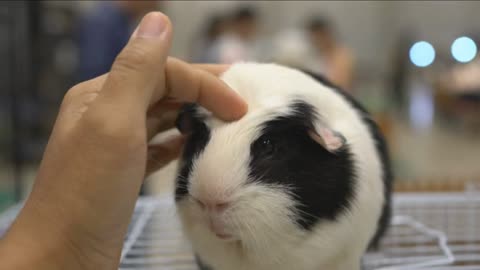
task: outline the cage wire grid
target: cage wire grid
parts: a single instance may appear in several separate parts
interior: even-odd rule
[[[480,193],[444,193],[438,194],[403,193],[394,195],[394,216],[391,227],[381,243],[379,251],[366,253],[362,261],[362,270],[408,270],[413,269],[448,270],[480,270]],[[171,195],[160,197],[143,197],[138,200],[133,215],[125,240],[121,257],[120,270],[150,270],[154,269],[179,270],[197,270],[193,253],[187,240],[183,237],[180,223],[176,216],[176,211]],[[22,206],[17,204],[0,216],[0,235],[4,233]]]

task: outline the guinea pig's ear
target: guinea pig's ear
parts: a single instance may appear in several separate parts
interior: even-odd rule
[[[308,133],[311,138],[318,143],[324,147],[328,152],[334,153],[341,149],[346,143],[346,139],[342,134],[327,127],[322,126],[314,129],[310,129]]]
[[[193,104],[186,104],[180,111],[178,116],[175,122],[175,125],[179,131],[183,134],[188,134],[192,132],[194,128],[195,122],[195,112],[196,106]]]

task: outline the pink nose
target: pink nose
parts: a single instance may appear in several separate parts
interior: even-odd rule
[[[206,200],[202,200],[194,198],[197,203],[199,204],[202,209],[217,213],[221,213],[225,211],[230,205],[230,203],[225,201]]]

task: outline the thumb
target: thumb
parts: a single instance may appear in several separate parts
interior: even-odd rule
[[[155,89],[164,89],[165,74],[164,70],[171,42],[172,34],[172,29],[170,21],[167,16],[159,12],[151,12],[144,17],[130,39],[128,43],[117,57],[98,97],[101,104],[102,99],[108,103],[118,107],[120,110],[125,109],[130,110],[134,107],[140,106],[146,112],[150,104],[162,97],[151,97]]]

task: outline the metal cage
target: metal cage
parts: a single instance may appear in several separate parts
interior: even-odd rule
[[[394,195],[394,217],[392,221],[392,225],[383,239],[378,252],[370,252],[365,255],[362,263],[365,270],[408,270],[413,269],[458,270],[480,270],[480,197],[478,193],[402,194]],[[125,241],[121,259],[120,270],[140,270],[155,269],[178,270],[196,270],[195,260],[187,240],[183,237],[180,227],[172,197],[144,197],[138,200]],[[4,232],[15,217],[22,205],[18,205],[13,207],[0,218],[0,235]]]

